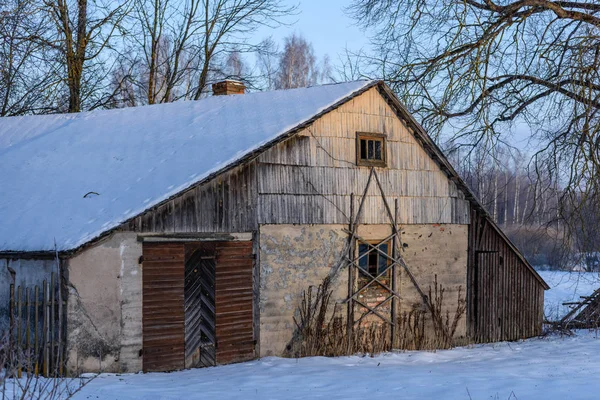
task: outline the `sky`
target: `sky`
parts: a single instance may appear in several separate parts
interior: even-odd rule
[[[285,37],[293,33],[301,34],[312,44],[316,55],[319,61],[328,53],[333,64],[337,64],[338,54],[343,53],[346,47],[352,50],[356,50],[368,47],[368,38],[348,15],[344,12],[344,8],[348,6],[351,2],[347,0],[311,0],[291,1],[286,2],[291,5],[298,4],[298,14],[289,17],[285,22],[290,25],[272,29],[264,27],[258,30],[255,35],[255,39],[260,40],[270,35],[281,46]]]
[[[287,5],[298,5],[297,15],[292,15],[282,22],[289,24],[274,29],[266,27],[258,29],[251,41],[258,42],[270,35],[282,49],[284,38],[293,33],[300,34],[312,44],[317,58],[317,62],[321,61],[326,54],[330,57],[331,66],[339,65],[339,55],[343,54],[346,48],[355,51],[362,49],[368,50],[369,44],[368,33],[361,29],[345,10],[353,2],[350,0],[284,0]],[[531,135],[528,127],[522,124],[518,124],[511,138],[513,145],[519,147],[526,152],[531,145],[528,141]]]

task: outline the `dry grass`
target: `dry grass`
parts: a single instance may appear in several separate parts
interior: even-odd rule
[[[294,320],[296,327],[294,335],[287,347],[286,355],[290,357],[323,356],[339,356],[357,354],[375,354],[394,349],[403,350],[430,350],[450,348],[456,344],[455,334],[460,320],[465,314],[466,304],[461,295],[462,288],[459,287],[457,306],[452,316],[449,311],[443,312],[445,289],[437,281],[436,275],[433,288],[429,287],[429,298],[433,300],[429,306],[415,306],[411,311],[402,313],[397,319],[396,335],[392,344],[391,326],[383,321],[355,326],[349,336],[344,314],[346,305],[331,304],[331,280],[328,276],[318,287],[311,286],[304,292]]]
[[[50,400],[59,399],[69,399],[91,380],[89,379],[60,377],[58,364],[50,369],[50,377],[42,377],[35,368],[41,364],[43,355],[40,351],[37,355],[32,349],[25,350],[10,337],[9,330],[0,336],[0,391],[1,399],[46,399]]]

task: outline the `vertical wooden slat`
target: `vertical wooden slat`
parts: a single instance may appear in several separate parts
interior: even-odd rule
[[[40,356],[39,349],[39,316],[40,312],[39,308],[40,304],[39,297],[39,287],[36,285],[34,289],[34,353],[35,357],[34,366],[34,372],[37,377],[39,373],[39,354]]]
[[[62,270],[59,258],[57,255],[56,260],[57,268],[58,272],[56,285],[57,283],[57,300],[58,304],[57,309],[57,342],[58,340],[57,349],[57,354],[58,374],[63,377],[64,357],[64,353],[66,346],[64,346],[64,334],[63,325],[65,322],[64,315],[63,311],[64,311],[63,303]]]
[[[19,285],[17,289],[17,346],[20,348],[22,344],[22,287]]]
[[[55,317],[55,280],[55,273],[53,272],[51,273],[50,296],[50,345],[49,343],[50,351],[50,361],[53,375],[56,375],[57,372],[56,367],[56,347],[55,326],[56,322]]]
[[[10,290],[9,297],[10,295],[9,308],[9,341],[12,348],[12,343],[14,343],[15,316],[16,305],[15,290],[15,285],[10,283]]]
[[[31,303],[30,292],[30,288],[27,287],[25,290],[25,301],[26,313],[25,336],[26,334],[25,340],[25,344],[24,348],[28,355],[30,350],[31,336],[31,329],[30,325],[31,321],[31,308],[30,310]],[[28,368],[28,372],[31,372],[29,362],[27,366]]]
[[[49,341],[50,343],[50,314],[49,309],[50,305],[49,290],[49,284],[45,279],[43,282],[43,312],[44,326],[43,333],[44,337],[43,346],[43,366],[44,376],[49,376],[50,366]]]
[[[215,299],[216,319],[216,363],[221,364],[251,360],[255,357],[255,347],[256,341],[253,328],[254,319],[253,314],[254,307],[253,300],[253,284],[252,280],[254,263],[253,250],[253,245],[251,241],[217,242],[216,247]]]
[[[392,299],[392,303],[391,318],[392,323],[390,333],[391,331],[391,338],[390,343],[392,348],[395,348],[396,333],[397,327],[397,299],[395,295]],[[398,250],[401,245],[399,242],[398,235],[395,235],[393,239],[392,256],[393,259],[396,260]],[[397,269],[395,263],[392,269],[392,276],[391,280],[392,288],[391,286],[393,292],[397,292]],[[394,199],[394,230],[398,230],[398,212],[399,208],[398,199]]]
[[[17,342],[16,351],[19,352],[23,349],[22,337],[22,331],[23,327],[22,314],[23,303],[22,298],[22,287],[19,285],[17,289]],[[22,370],[21,359],[23,358],[17,355],[17,374],[18,378],[21,378]]]
[[[352,348],[352,334],[354,327],[354,302],[350,300],[347,304],[346,331],[348,343],[347,344],[348,348]],[[354,205],[355,207],[354,193],[351,193],[350,198],[350,206],[349,229],[350,232],[354,232],[354,222],[355,216]],[[348,278],[347,293],[354,293],[354,272],[352,267],[348,265]],[[349,238],[350,244],[348,251],[348,256],[351,261],[355,259],[355,246],[354,238],[350,236]]]
[[[142,280],[143,286],[143,310],[142,314],[143,346],[143,371],[164,371],[184,369],[184,260],[185,256],[183,243],[143,243],[143,268]]]

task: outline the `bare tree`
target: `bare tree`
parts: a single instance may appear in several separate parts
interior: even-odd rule
[[[516,125],[527,126],[538,149],[532,160],[534,171],[550,171],[554,179],[560,179],[566,188],[561,197],[562,202],[569,202],[571,211],[580,203],[598,204],[600,200],[600,5],[596,0],[564,1],[542,0],[397,0],[355,0],[350,10],[357,19],[375,31],[374,44],[378,50],[368,61],[373,67],[371,73],[384,76],[410,108],[419,115],[427,129],[437,138],[443,132],[448,132],[465,146],[473,147],[485,144],[488,149],[499,143],[510,143],[510,134]]]
[[[132,47],[141,49],[143,64],[137,84],[146,94],[145,102],[150,104],[173,101],[183,98],[198,99],[204,94],[210,80],[228,74],[224,71],[229,68],[234,70],[232,75],[242,75],[242,52],[258,51],[262,44],[254,45],[247,41],[247,37],[259,26],[280,26],[282,17],[295,12],[295,6],[285,6],[281,0],[135,0],[133,22],[135,35],[131,38],[135,42]]]
[[[246,71],[246,67],[242,55],[239,51],[235,50],[228,54],[225,62],[223,74],[224,74],[226,78],[231,78],[239,80],[242,80],[244,76]]]
[[[79,0],[75,2],[69,2],[65,0],[43,0],[39,11],[52,21],[55,29],[48,35],[36,37],[36,41],[55,51],[57,55],[56,60],[60,66],[59,72],[61,81],[65,83],[68,91],[68,112],[78,112],[82,110],[84,101],[89,101],[88,108],[93,108],[101,105],[95,97],[97,86],[102,84],[108,73],[102,68],[106,62],[106,51],[112,47],[112,40],[128,10],[129,0],[121,1],[117,3],[109,0]]]
[[[277,45],[271,37],[269,37],[260,42],[260,50],[257,54],[257,66],[259,73],[259,81],[261,82],[260,86],[264,89],[271,90],[275,89],[276,85],[279,54],[279,50]]]
[[[110,91],[107,97],[105,107],[110,108],[114,108],[135,107],[138,103],[139,93],[135,84],[135,78],[134,65],[122,63],[111,72],[111,80],[109,85]]]
[[[353,51],[348,48],[346,48],[343,53],[339,55],[339,60],[336,66],[336,72],[342,81],[353,81],[365,78],[370,75],[366,73],[369,69],[366,64],[368,57],[362,50],[357,52]]]
[[[143,102],[150,104],[174,101],[188,94],[190,76],[198,64],[197,58],[200,52],[193,44],[202,31],[201,15],[203,2],[199,0],[174,1],[170,0],[135,0],[132,16],[133,33],[128,39],[134,42],[131,53],[134,58],[139,54],[143,65],[138,72],[137,85],[144,94]]]
[[[39,63],[39,60],[48,58],[42,45],[31,39],[44,35],[48,29],[47,21],[43,19],[35,12],[37,8],[35,0],[7,0],[0,3],[0,116],[9,116],[44,111],[46,106],[44,101],[52,85],[52,65]]]
[[[330,58],[328,54],[325,54],[322,59],[319,67],[317,72],[318,72],[317,82],[320,84],[325,84],[335,82],[334,74],[334,70],[331,64]]]
[[[301,36],[295,33],[285,38],[284,49],[281,55],[276,82],[276,89],[285,89],[305,87],[313,85],[317,82],[318,74],[316,64],[316,59],[312,45]]]
[[[239,51],[242,47],[253,48],[246,42],[235,38],[245,37],[260,26],[277,26],[281,24],[281,18],[294,13],[297,6],[285,6],[283,0],[203,0],[202,21],[202,34],[197,44],[201,52],[201,56],[198,70],[196,74],[196,84],[192,92],[192,99],[199,99],[204,93],[207,86],[214,60],[224,53],[228,52],[228,48],[232,43]]]

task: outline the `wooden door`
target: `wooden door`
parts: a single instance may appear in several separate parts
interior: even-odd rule
[[[216,327],[217,346],[216,357],[217,364],[223,364],[250,360],[255,358],[255,341],[253,325],[253,277],[252,273],[254,262],[251,241],[238,241],[234,242],[217,242],[216,247],[216,277],[215,281]]]
[[[184,334],[184,245],[179,243],[143,243],[143,272],[142,276],[143,292],[142,326],[143,338],[143,372],[176,370],[184,368],[184,351],[185,347]]]
[[[216,242],[186,244],[185,280],[185,368],[216,366],[215,345],[216,341],[215,324],[215,282]]]
[[[484,343],[500,340],[500,336],[502,317],[502,305],[503,295],[501,286],[502,278],[502,273],[497,252],[476,252],[477,260],[475,271],[475,286],[474,290],[475,302],[475,319],[476,341]]]
[[[143,243],[143,371],[166,371],[245,361],[255,358],[253,269],[254,261],[251,241],[243,242],[156,243]]]

